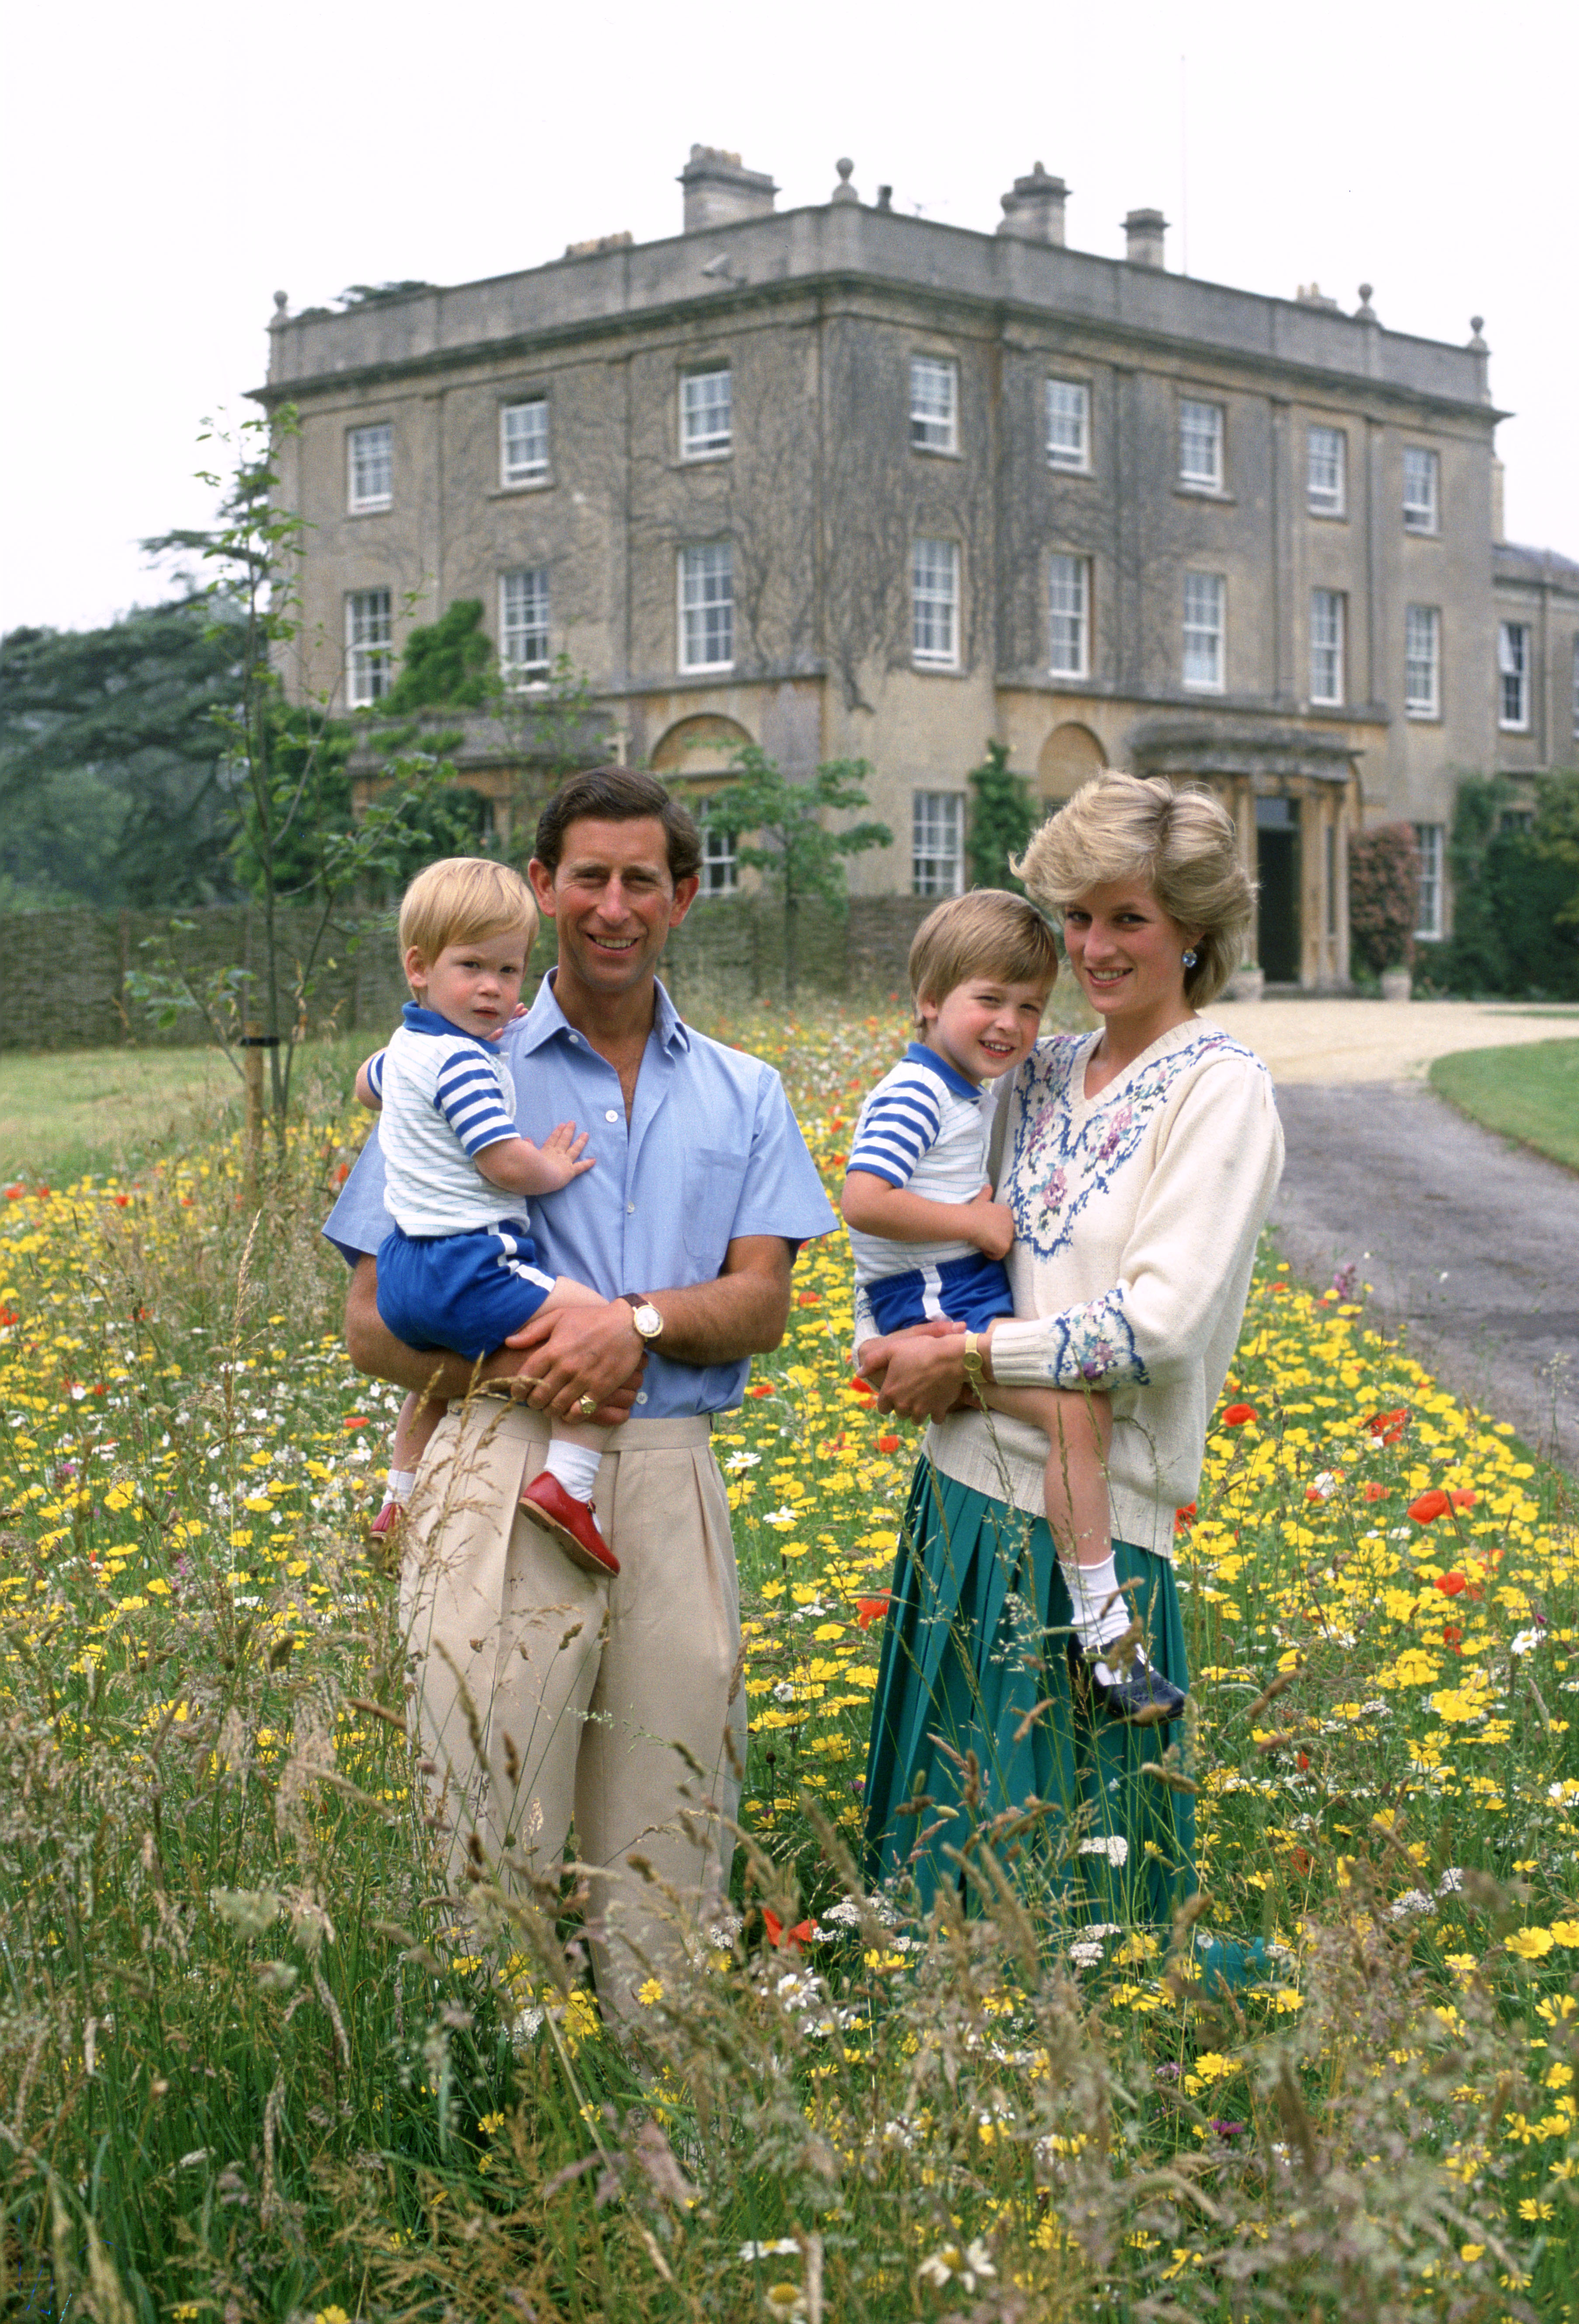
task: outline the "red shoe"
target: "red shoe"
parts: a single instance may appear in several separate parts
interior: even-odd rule
[[[545,1470],[526,1488],[520,1500],[524,1515],[556,1538],[570,1557],[585,1570],[607,1577],[617,1576],[621,1569],[617,1559],[598,1529],[594,1505],[572,1498],[559,1480]]]
[[[386,1502],[370,1524],[369,1532],[372,1536],[383,1537],[395,1530],[404,1518],[405,1511],[403,1505],[397,1500],[391,1499]]]

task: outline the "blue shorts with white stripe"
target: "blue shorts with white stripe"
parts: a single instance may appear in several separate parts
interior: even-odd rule
[[[994,1319],[1013,1314],[1013,1302],[1003,1264],[979,1253],[878,1279],[865,1285],[866,1296],[880,1332],[886,1333],[942,1317],[980,1331]]]
[[[439,1237],[409,1237],[397,1226],[390,1230],[377,1254],[377,1306],[382,1320],[395,1336],[417,1350],[448,1349],[474,1360],[493,1351],[535,1314],[553,1287],[555,1278],[537,1267],[534,1240],[525,1222],[505,1220],[494,1228]]]

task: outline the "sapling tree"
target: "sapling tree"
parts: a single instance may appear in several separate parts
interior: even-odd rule
[[[871,819],[836,829],[826,818],[865,807],[872,769],[865,760],[824,761],[805,779],[790,779],[756,744],[741,748],[733,779],[705,804],[704,821],[735,836],[738,863],[760,872],[769,892],[781,903],[784,918],[784,981],[786,995],[794,995],[799,982],[800,909],[809,898],[838,905],[846,894],[846,862],[854,855],[892,844],[889,826]]]
[[[966,853],[973,885],[1005,889],[1021,894],[1025,891],[1010,867],[1011,857],[1021,855],[1036,825],[1037,814],[1025,781],[1008,769],[1008,747],[999,741],[987,742],[985,761],[968,773],[971,796]]]

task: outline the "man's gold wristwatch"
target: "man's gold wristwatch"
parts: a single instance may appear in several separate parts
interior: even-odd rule
[[[628,1292],[620,1296],[632,1306],[633,1325],[644,1344],[650,1348],[658,1341],[664,1328],[664,1320],[660,1313],[646,1296]]]

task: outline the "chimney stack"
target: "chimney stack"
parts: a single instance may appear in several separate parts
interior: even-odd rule
[[[1165,265],[1164,243],[1167,223],[1163,212],[1155,208],[1138,208],[1128,213],[1124,221],[1126,235],[1126,258],[1129,263],[1160,269]]]
[[[770,175],[744,169],[738,153],[693,143],[688,163],[679,177],[683,191],[683,231],[688,234],[712,227],[772,214],[777,189]]]
[[[1061,247],[1065,244],[1065,206],[1067,189],[1063,179],[1048,175],[1039,159],[1030,175],[1017,178],[1011,192],[1001,197],[1004,217],[998,226],[997,234]]]

